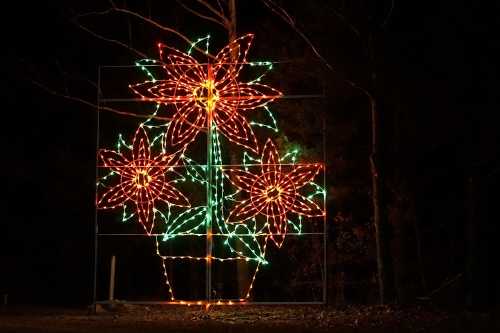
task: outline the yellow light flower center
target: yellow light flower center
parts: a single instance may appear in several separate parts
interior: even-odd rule
[[[212,112],[214,110],[217,100],[218,102],[219,96],[217,90],[215,89],[215,85],[213,80],[205,80],[201,85],[197,87],[193,90],[193,94],[195,99],[199,104],[202,107],[208,112]]]
[[[267,188],[266,193],[267,197],[267,201],[273,201],[278,200],[282,192],[282,188],[276,186],[272,186]]]
[[[150,182],[152,181],[152,177],[144,170],[139,170],[136,175],[135,180],[136,187],[141,188],[149,186]]]

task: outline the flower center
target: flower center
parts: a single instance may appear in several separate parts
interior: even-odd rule
[[[266,192],[268,202],[269,201],[274,201],[278,199],[280,197],[282,190],[280,187],[272,186],[268,188]]]
[[[136,187],[140,188],[147,187],[150,183],[152,179],[152,178],[145,170],[141,170],[137,172],[135,179]]]
[[[197,87],[193,90],[193,94],[196,102],[208,112],[212,112],[215,107],[215,105],[219,97],[213,80],[205,80],[201,85]]]

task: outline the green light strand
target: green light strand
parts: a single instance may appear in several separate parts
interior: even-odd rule
[[[156,60],[152,59],[141,59],[134,64],[139,67],[149,78],[152,82],[156,82],[156,79],[146,66],[150,65],[151,64],[156,64],[157,62]]]
[[[164,137],[164,133],[162,133],[153,138],[152,142],[151,140],[151,145],[154,145],[158,139],[162,138]]]
[[[197,164],[191,159],[184,155],[182,155],[182,159],[186,167],[186,172],[192,182],[202,184],[206,184],[206,166],[201,166]]]
[[[196,230],[203,228],[206,224],[207,208],[206,206],[199,206],[188,209],[175,218],[168,226],[166,231],[164,234],[163,241],[168,241],[166,240],[172,239],[179,235],[184,235],[189,234]]]
[[[255,235],[251,233],[246,233],[252,235],[250,237],[254,240],[256,244],[259,249],[259,254],[245,241],[242,238],[244,234],[240,235],[233,232],[229,234],[229,237],[224,242],[230,249],[234,253],[239,256],[244,257],[249,260],[254,260],[262,263],[267,265],[267,262],[264,257],[264,255],[261,250]],[[235,239],[239,240],[243,246],[243,248],[249,251],[253,256],[250,256],[242,251],[238,251],[236,248],[231,245],[231,240]],[[243,227],[247,227],[242,224],[237,226]]]
[[[260,75],[255,79],[249,82],[250,84],[258,82],[260,82],[265,75],[270,71],[272,70],[273,66],[272,62],[266,61],[262,61],[258,62],[249,62],[248,64],[252,67],[266,67],[266,71]]]
[[[224,206],[223,202],[224,198],[224,175],[220,166],[219,168],[215,168],[215,200],[217,207],[215,216],[216,218],[216,223],[217,227],[221,233],[227,232],[227,229],[224,216]],[[215,165],[222,165],[222,157],[221,146],[218,131],[216,125],[213,132],[214,151]]]
[[[127,206],[125,205],[123,205],[122,220],[122,222],[126,222],[132,218],[134,215],[135,217],[135,213],[130,213],[127,217],[127,211],[126,213]]]
[[[148,68],[147,65],[152,64],[156,64],[159,62],[153,59],[141,59],[134,64],[139,67],[149,78],[152,82],[156,82],[156,79],[152,73]],[[162,103],[158,103],[157,102],[155,111],[147,118],[144,122],[140,123],[140,126],[144,126],[150,129],[158,127],[162,127],[170,125],[168,124],[170,123],[158,125],[153,125],[149,124],[150,121],[156,117],[159,111],[161,104]]]
[[[112,171],[110,172],[104,176],[100,178],[99,179],[96,183],[96,186],[101,186],[105,188],[107,188],[104,183],[107,179],[115,174],[115,173],[116,172]]]
[[[288,223],[292,226],[295,231],[300,234],[302,233],[302,225],[303,219],[302,215],[298,215],[298,219],[299,219],[298,223],[294,223],[294,222],[288,219]]]
[[[152,129],[157,127],[161,127],[161,124],[160,126],[156,125],[152,125],[148,123],[153,120],[157,115],[160,109],[161,104],[159,103],[157,103],[153,112],[145,121],[140,124],[140,126],[143,126],[149,129]]]
[[[313,199],[312,198],[319,195],[324,199],[326,198],[326,190],[321,186],[313,182],[311,182],[307,184],[310,185],[314,187],[315,190],[316,191],[306,197],[309,199]]]
[[[263,128],[267,128],[272,130],[277,133],[279,131],[276,119],[272,112],[271,112],[267,106],[262,107],[266,110],[266,114],[270,119],[272,123],[271,125],[263,123],[255,122],[256,121],[251,121],[250,124],[251,125]]]
[[[237,190],[233,193],[229,194],[224,197],[225,200],[234,201],[239,201],[234,197],[242,191],[238,190]],[[224,175],[225,178],[229,179],[229,176],[228,175]]]
[[[127,148],[128,150],[132,150],[133,148],[132,146],[127,144],[124,140],[122,134],[120,133],[118,137],[117,148],[117,152],[120,153],[121,153],[121,147],[123,146]]]
[[[294,149],[292,150],[287,152],[280,158],[280,162],[285,163],[287,163],[287,159],[288,160],[293,164],[295,164],[297,162],[297,158],[299,154],[300,153],[298,149]]]
[[[161,218],[162,219],[165,226],[168,226],[170,221],[171,215],[171,206],[169,205],[166,206],[168,207],[166,217],[165,214],[163,212],[155,208],[156,209],[153,209],[154,214],[159,214]]]
[[[248,164],[259,163],[261,163],[262,162],[260,158],[255,158],[250,155],[245,151],[243,154],[243,164],[245,171],[248,171]],[[251,163],[248,163],[249,162]]]
[[[196,45],[205,40],[206,42],[206,47],[205,54],[208,54],[209,50],[209,43],[210,35],[206,35],[208,36],[202,38],[198,38],[195,42],[192,43],[187,51],[187,54],[190,55],[191,55],[192,51],[196,46]]]

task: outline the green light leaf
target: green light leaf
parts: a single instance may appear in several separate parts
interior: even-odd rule
[[[255,235],[245,224],[239,224],[235,226],[233,233],[232,231],[224,244],[228,245],[232,252],[239,256],[247,258],[250,260],[254,260],[259,261],[263,263],[268,263],[265,259],[260,245]]]
[[[198,206],[187,210],[174,219],[168,226],[163,238],[163,241],[173,238],[177,235],[182,234],[187,234],[192,232],[199,228],[204,227],[206,214],[206,206]]]

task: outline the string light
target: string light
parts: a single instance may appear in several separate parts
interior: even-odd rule
[[[163,44],[158,44],[160,60],[142,59],[135,63],[149,81],[128,85],[143,101],[155,103],[155,108],[147,120],[140,123],[130,145],[119,135],[116,150],[99,150],[99,158],[104,163],[100,167],[109,169],[109,173],[97,180],[98,188],[105,192],[97,201],[97,208],[104,209],[122,208],[122,222],[137,218],[149,236],[155,227],[161,237],[155,237],[156,253],[162,261],[163,273],[171,304],[198,305],[222,305],[245,304],[250,297],[260,268],[268,263],[266,256],[268,239],[281,248],[287,233],[288,224],[300,234],[304,216],[313,217],[325,216],[325,211],[314,200],[317,195],[325,195],[325,191],[313,181],[322,169],[322,164],[296,164],[299,152],[296,148],[280,157],[274,144],[269,138],[261,151],[252,127],[257,127],[277,133],[279,129],[276,119],[267,104],[283,95],[280,91],[260,83],[273,64],[267,61],[249,62],[247,57],[254,35],[247,34],[231,42],[205,63],[198,62],[191,53],[199,43],[205,42],[207,56],[210,36],[197,39],[185,53]],[[203,262],[209,267],[212,262],[246,262],[256,266],[249,285],[238,300],[212,300],[182,301],[175,298],[173,285],[169,278],[166,262],[176,262],[184,260]],[[209,246],[205,256],[163,254],[163,248],[178,237],[185,241],[190,237],[204,237],[211,242],[221,241],[227,251],[216,256]],[[173,185],[185,182],[206,188],[207,197],[205,205],[192,207],[187,198]],[[221,136],[244,148],[242,164],[223,166]],[[194,142],[200,132],[207,133],[207,162],[200,164],[185,154],[190,143]],[[244,65],[264,68],[266,72],[247,82],[240,82],[240,73]],[[268,123],[249,120],[247,110],[260,109],[263,113],[261,119],[268,119]],[[173,107],[173,117],[157,117],[162,105]],[[167,79],[158,79],[151,69],[158,65],[167,75]],[[314,190],[306,196],[302,195],[307,184]],[[236,191],[227,194],[227,184],[235,186]],[[261,172],[254,174],[248,170],[257,165]],[[226,207],[231,204],[235,205],[227,216]],[[248,199],[240,200],[241,195],[248,195]],[[154,133],[149,141],[148,132]],[[181,209],[172,211],[174,205]],[[160,119],[168,122],[155,123]],[[289,167],[285,173],[285,164]]]
[[[309,183],[314,179],[323,166],[318,164],[297,165],[288,173],[283,172],[278,152],[272,141],[268,139],[263,149],[261,161],[261,173],[257,175],[244,170],[229,167],[224,170],[232,184],[242,191],[249,193],[250,198],[239,202],[233,209],[227,219],[227,223],[241,223],[260,214],[265,215],[269,232],[269,236],[278,247],[282,246],[287,230],[288,221],[287,214],[291,212],[302,216],[315,217],[325,216],[325,212],[311,199],[300,194],[297,190]]]
[[[250,33],[235,40],[222,49],[215,57],[212,63],[205,67],[188,54],[162,44],[158,44],[161,59],[164,63],[163,67],[169,76],[167,80],[152,80],[129,86],[142,100],[168,104],[174,104],[177,110],[169,127],[166,138],[173,147],[183,146],[192,142],[201,130],[205,130],[213,124],[208,124],[208,111],[212,112],[213,121],[219,132],[233,142],[246,148],[257,152],[258,148],[257,140],[251,127],[245,117],[241,115],[241,111],[249,110],[264,106],[273,100],[282,96],[281,92],[268,86],[255,82],[243,83],[238,81],[238,76],[244,64],[248,64],[246,57],[254,36]],[[168,50],[168,55],[164,58],[164,50]]]
[[[141,125],[135,133],[132,146],[131,157],[127,158],[124,154],[110,150],[99,150],[99,156],[106,168],[110,168],[115,174],[120,176],[119,183],[108,189],[97,202],[97,207],[101,209],[112,209],[121,206],[125,206],[126,202],[131,201],[135,203],[137,217],[148,235],[152,232],[154,225],[153,213],[156,201],[162,201],[170,205],[190,207],[189,200],[165,179],[165,173],[169,168],[175,156],[161,153],[156,156],[151,156],[151,148],[146,131]],[[124,220],[126,215],[124,211]]]

